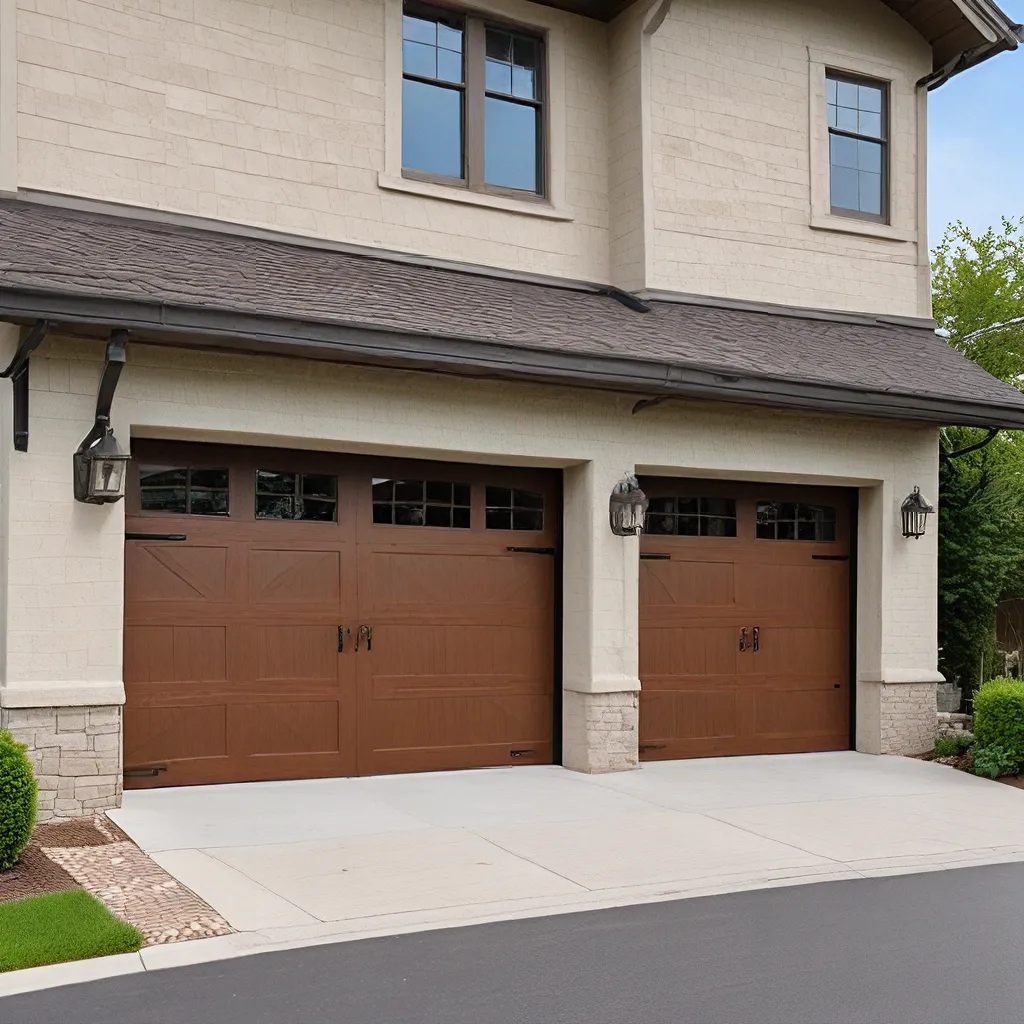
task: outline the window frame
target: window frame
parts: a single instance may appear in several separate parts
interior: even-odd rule
[[[464,81],[461,85],[405,72],[404,63],[400,66],[401,82],[408,80],[461,89],[463,100],[461,131],[462,135],[463,177],[456,177],[405,167],[400,148],[399,159],[403,179],[463,189],[469,192],[547,205],[551,203],[550,158],[550,126],[547,33],[537,28],[495,18],[483,13],[415,0],[402,0],[401,16],[435,18],[439,15],[462,20],[463,30]],[[537,111],[537,192],[486,183],[485,173],[485,107],[489,93],[486,87],[486,32],[488,28],[530,38],[537,44],[537,97],[533,100],[523,97],[511,97],[513,102],[532,107]]]
[[[831,215],[886,225],[890,224],[891,205],[890,186],[890,163],[891,83],[886,80],[844,71],[827,65],[825,71],[825,122],[827,134],[826,156],[828,172],[829,198],[829,210]],[[880,214],[876,214],[834,206],[831,201],[832,170],[831,141],[833,135],[880,144],[882,149],[881,168]],[[829,80],[857,85],[864,85],[881,89],[881,122],[880,135],[875,137],[832,126],[828,123],[827,98]]]

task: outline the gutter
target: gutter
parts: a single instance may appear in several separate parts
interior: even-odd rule
[[[524,348],[503,343],[431,336],[213,310],[77,296],[59,296],[0,289],[0,318],[24,324],[42,319],[51,320],[53,332],[101,338],[114,329],[128,330],[136,343],[316,359],[360,365],[444,373],[465,377],[521,381],[582,387],[652,396],[659,395],[930,423],[1024,429],[1024,407],[1000,406],[928,395],[881,392],[748,374],[740,378],[736,372],[615,356]]]

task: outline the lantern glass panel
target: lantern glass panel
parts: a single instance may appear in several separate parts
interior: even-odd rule
[[[98,496],[113,496],[122,494],[123,490],[125,463],[124,459],[104,458],[100,457],[92,460],[92,471],[91,494]]]

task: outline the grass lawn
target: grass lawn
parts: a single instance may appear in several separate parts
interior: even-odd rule
[[[112,915],[101,902],[85,891],[70,891],[0,904],[0,972],[135,951],[143,945],[144,938],[138,930]]]

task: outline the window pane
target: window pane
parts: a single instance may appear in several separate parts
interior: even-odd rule
[[[486,512],[486,529],[508,530],[511,529],[511,520],[512,514],[511,509],[501,508],[488,508]]]
[[[513,528],[517,530],[538,531],[543,530],[543,512],[534,510],[515,509],[513,513]]]
[[[256,502],[256,517],[263,519],[292,519],[294,514],[294,498],[287,496],[265,495],[257,495]]]
[[[859,140],[857,144],[858,150],[858,166],[861,171],[868,171],[880,174],[882,167],[882,144]]]
[[[537,192],[537,111],[532,107],[487,96],[485,103],[485,180],[490,184]]]
[[[674,517],[670,515],[654,514],[649,513],[646,520],[645,527],[645,532],[651,534],[659,534],[664,535],[674,533],[675,524]]]
[[[518,490],[514,492],[514,503],[516,507],[535,509],[543,509],[544,502],[543,495],[530,492]]]
[[[228,489],[228,469],[191,469],[189,484],[194,487],[205,487],[223,489]]]
[[[444,23],[437,23],[437,40],[438,46],[454,52],[461,53],[463,49],[463,34],[462,29],[443,24]]]
[[[325,521],[332,522],[336,520],[336,502],[330,501],[306,498],[298,502],[298,514],[297,518],[308,521]]]
[[[142,490],[141,501],[141,508],[145,511],[158,511],[174,513],[186,513],[186,492],[184,488],[152,488]]]
[[[701,514],[717,516],[734,517],[736,516],[735,500],[731,499],[713,498],[707,498],[701,500]]]
[[[854,210],[859,210],[859,174],[855,169],[833,166],[831,170],[831,206],[841,209]]]
[[[512,67],[508,64],[488,59],[486,63],[486,90],[495,91],[511,94],[512,90]]]
[[[426,500],[429,502],[438,502],[449,504],[452,502],[452,497],[453,485],[448,482],[426,482]]]
[[[865,112],[861,111],[859,115],[859,130],[860,134],[876,137],[881,137],[881,115],[876,113]]]
[[[140,467],[140,483],[142,487],[157,486],[186,486],[188,469],[182,468],[153,467]]]
[[[322,498],[336,498],[337,492],[337,478],[329,475],[309,474],[302,477],[303,482],[302,487],[304,496]]]
[[[699,535],[699,530],[700,518],[693,516],[681,516],[676,519],[677,525],[677,531],[679,535],[691,536],[695,536]]]
[[[758,521],[756,529],[756,537],[759,539],[775,539],[775,526],[774,522],[765,523]]]
[[[841,105],[837,107],[837,127],[841,129],[856,132],[858,129],[858,111],[854,108],[850,108]]]
[[[735,537],[737,532],[737,525],[736,520],[732,518],[705,517],[701,519],[701,535],[705,536],[720,537]]]
[[[532,69],[523,68],[516,66],[512,68],[512,91],[515,96],[527,98],[536,98],[535,74]]]
[[[859,174],[859,211],[876,215],[881,215],[881,175],[862,171]]]
[[[422,502],[424,498],[424,489],[425,485],[424,481],[395,481],[394,486],[394,496],[396,501],[407,501]]]
[[[402,130],[402,159],[404,167],[457,178],[463,176],[462,147],[462,92],[458,90],[405,79],[403,85]]]
[[[393,524],[392,505],[378,504],[373,504],[373,522],[376,524]]]
[[[513,52],[512,57],[513,63],[524,69],[535,69],[537,65],[537,45],[536,40],[516,35],[513,39]]]
[[[512,501],[511,497],[512,493],[510,489],[506,488],[502,488],[487,486],[485,493],[485,502],[487,507],[496,508],[506,508],[511,507]]]
[[[466,507],[456,507],[452,509],[452,527],[462,529],[470,529],[471,510]]]
[[[512,59],[512,38],[509,33],[490,28],[486,29],[486,57],[510,63]]]
[[[861,110],[874,112],[880,114],[882,110],[882,88],[878,86],[866,85],[862,84],[858,86],[858,105]]]
[[[394,508],[394,523],[399,525],[422,526],[424,521],[424,510],[422,506],[396,505]]]
[[[372,484],[372,493],[374,500],[389,501],[393,498],[393,481],[388,479],[374,478]]]
[[[831,161],[833,165],[852,168],[858,168],[859,151],[858,140],[834,134],[830,136],[830,147]]]
[[[228,511],[228,496],[226,491],[200,491],[191,491],[190,498],[190,513],[194,515],[226,515]]]
[[[435,527],[451,527],[451,506],[445,505],[428,505],[425,510],[425,525]]]
[[[437,78],[441,80],[458,83],[463,81],[463,71],[462,54],[440,49],[437,53]]]
[[[835,104],[828,104],[827,109],[828,125],[831,127],[836,127],[838,122],[837,119],[837,108]]]
[[[857,108],[859,104],[858,85],[854,83],[843,81],[837,81],[837,102],[842,106]]]
[[[435,21],[407,15],[403,15],[403,40],[413,40],[433,45],[437,40],[437,25]]]
[[[471,490],[470,485],[462,484],[453,484],[453,490],[454,504],[458,506],[469,506],[471,502]]]
[[[826,80],[826,97],[827,103],[834,105],[837,101],[837,83],[834,78],[828,77]]]
[[[289,473],[280,473],[268,471],[257,471],[257,481],[256,488],[257,492],[263,492],[275,494],[294,494],[296,489],[296,475]]]
[[[403,70],[408,73],[433,78],[437,76],[436,51],[435,47],[412,41],[403,41]]]

